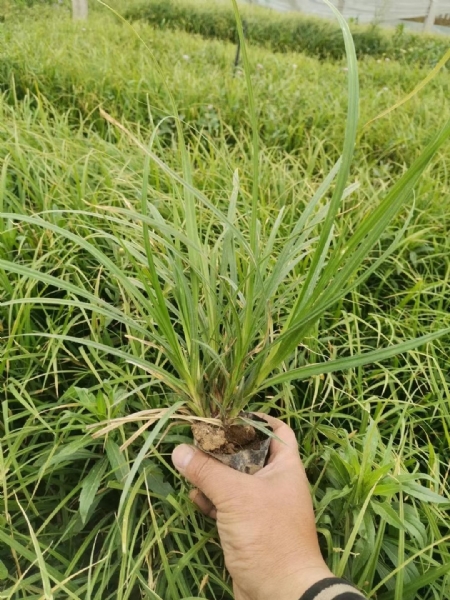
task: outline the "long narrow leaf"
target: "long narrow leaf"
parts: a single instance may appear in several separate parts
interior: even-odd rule
[[[133,465],[125,481],[121,497],[118,511],[120,515],[127,499],[128,492],[139,469],[141,464],[150,448],[155,441],[157,436],[169,420],[172,414],[184,405],[184,402],[180,401],[175,403],[169,408],[165,412],[156,423],[134,461]]]
[[[327,362],[308,365],[279,374],[265,380],[258,388],[260,390],[294,381],[298,381],[310,378],[318,375],[351,369],[363,366],[369,364],[379,362],[403,353],[408,352],[433,341],[450,334],[450,328],[446,328],[432,333],[388,347],[375,350],[358,355],[334,360]]]
[[[348,100],[346,130],[342,159],[334,191],[322,229],[318,245],[312,259],[307,278],[302,287],[302,291],[293,307],[291,314],[286,324],[286,328],[296,321],[304,306],[311,296],[324,264],[331,239],[333,225],[342,201],[352,162],[356,140],[359,111],[359,83],[356,53],[352,36],[348,24],[339,12],[328,0],[323,0],[331,8],[337,18],[343,34],[346,50],[348,74]]]

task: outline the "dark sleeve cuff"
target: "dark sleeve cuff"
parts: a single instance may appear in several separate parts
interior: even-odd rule
[[[318,582],[309,588],[299,600],[364,600],[365,597],[357,590],[345,580],[337,578],[327,578]]]

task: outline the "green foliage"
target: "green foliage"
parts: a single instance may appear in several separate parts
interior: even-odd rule
[[[179,111],[184,134],[195,141],[199,131],[217,144],[225,138],[231,150],[247,151],[245,140],[250,131],[250,119],[241,69],[233,70],[235,47],[215,41],[205,42],[181,32],[174,35],[140,23],[133,24],[137,31],[157,52],[163,75],[153,68],[152,57],[130,31],[129,27],[94,13],[87,24],[73,24],[70,20],[56,19],[50,15],[28,20],[26,29],[21,22],[11,22],[0,30],[0,87],[10,105],[27,97],[34,107],[48,102],[60,112],[69,112],[68,117],[75,127],[80,120],[103,136],[110,135],[98,110],[99,105],[116,117],[147,125],[161,121],[156,134],[166,147],[172,145],[176,128],[165,86],[167,82]],[[260,139],[272,154],[279,152],[281,161],[286,152],[311,165],[316,130],[323,132],[321,143],[326,164],[320,164],[319,170],[328,168],[338,159],[343,132],[346,72],[343,65],[317,61],[298,54],[276,55],[256,46],[251,52],[252,76],[258,101]],[[377,165],[380,177],[388,170],[399,171],[405,163],[411,163],[428,139],[428,131],[437,130],[443,119],[450,118],[450,109],[445,100],[450,89],[445,71],[402,110],[365,131],[357,151],[357,157]],[[367,59],[359,63],[362,95],[360,123],[364,123],[405,96],[428,72],[415,65],[405,69],[401,63]],[[112,40],[109,44],[99,42],[99,28]],[[440,112],[433,109],[434,104],[442,107]],[[317,102],[317,96],[324,99],[323,105]]]
[[[45,15],[53,16],[56,12],[62,14],[68,14],[71,9],[71,4],[70,0],[63,0],[59,3],[58,0],[0,0],[0,22],[10,21],[16,19],[36,19],[39,14],[41,19]]]
[[[192,244],[186,235],[186,168],[176,124],[184,124],[201,244],[212,242],[247,228],[254,193],[251,120],[242,75],[232,76],[233,47],[139,25],[138,31],[158,57],[160,72],[128,28],[97,14],[84,26],[52,17],[20,24],[7,23],[2,30],[0,130],[0,597],[33,600],[52,594],[55,600],[232,599],[213,523],[194,511],[185,483],[173,469],[168,456],[174,444],[190,440],[187,425],[168,425],[171,410],[181,410],[180,397],[158,381],[160,368],[172,375],[160,346],[151,339],[149,251],[160,276],[161,292],[171,310],[178,298],[174,278],[183,283],[193,270],[168,270],[168,238],[179,240],[183,263]],[[449,148],[439,151],[414,188],[414,196],[383,231],[349,283],[352,289],[327,310],[277,375],[279,381],[252,400],[251,408],[275,413],[290,423],[296,432],[312,485],[323,551],[331,567],[382,600],[426,600],[449,597],[450,568],[448,506],[450,446],[450,335],[399,355],[379,354],[375,363],[358,364],[356,356],[450,327]],[[282,56],[252,47],[248,55],[259,123],[258,237],[264,249],[273,243],[266,269],[273,271],[293,229],[334,164],[342,146],[346,75],[340,65],[288,54]],[[332,249],[362,230],[361,224],[383,200],[392,186],[419,155],[448,113],[446,76],[441,76],[408,105],[359,134],[350,184],[334,225]],[[369,59],[360,63],[362,123],[398,100],[426,75],[421,69]],[[317,235],[305,247],[305,257],[280,289],[278,323],[284,319],[299,280],[305,281]],[[121,129],[102,120],[96,108],[100,102],[135,134],[147,150],[138,147]],[[124,421],[103,439],[94,439],[86,428],[121,417]],[[285,374],[317,363],[322,366],[297,383],[283,382]],[[319,234],[333,187],[319,201],[316,219]],[[152,410],[164,415],[155,428],[142,412]],[[344,361],[345,372],[326,371],[332,361]],[[145,158],[150,148],[166,169]],[[234,253],[244,266],[240,236]],[[396,250],[378,261],[392,245]]]
[[[46,6],[53,4],[57,4],[58,2],[54,0],[14,0],[14,4],[17,9],[26,8]],[[0,7],[3,9],[7,8],[13,3],[6,0],[2,0]]]
[[[340,29],[331,21],[310,17],[296,13],[285,15],[258,7],[244,7],[242,9],[245,26],[246,39],[250,42],[267,47],[277,52],[301,52],[322,59],[338,60],[345,57],[345,48]],[[190,0],[145,0],[140,3],[133,3],[123,14],[132,21],[142,19],[156,27],[164,29],[180,29],[206,37],[237,43],[236,25],[230,3],[218,2],[194,2]],[[404,27],[398,27],[394,35],[374,25],[365,26],[351,25],[357,57],[371,56],[378,58],[389,58],[402,59],[406,62],[432,64],[436,63],[448,48],[448,40],[443,36],[425,36],[406,31]]]

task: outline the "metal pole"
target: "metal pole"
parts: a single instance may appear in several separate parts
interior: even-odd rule
[[[438,0],[430,0],[430,3],[428,13],[424,23],[423,31],[428,32],[432,31],[435,21],[437,10]]]
[[[83,20],[87,19],[88,15],[88,0],[72,0],[73,18],[75,20]]]

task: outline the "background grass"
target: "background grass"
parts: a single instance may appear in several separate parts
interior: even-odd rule
[[[303,14],[299,12],[281,13],[266,8],[240,3],[247,41],[264,46],[279,52],[302,52],[323,59],[341,59],[345,57],[345,47],[341,32],[336,22]],[[124,14],[130,20],[142,19],[156,27],[164,29],[178,29],[216,39],[237,42],[236,26],[231,4],[221,0],[204,1],[199,0],[143,0],[139,3],[133,3],[127,7]],[[374,24],[362,26],[354,22],[351,26],[356,52],[359,57],[368,56],[383,58],[387,56],[409,63],[434,64],[447,49],[447,37],[440,35],[423,35],[411,32],[401,25],[394,30],[387,30]]]
[[[174,124],[162,78],[169,85],[178,106],[193,162],[195,183],[217,206],[226,208],[236,167],[241,179],[240,210],[244,213],[251,200],[250,124],[242,74],[233,69],[234,45],[134,24],[157,57],[162,76],[153,67],[152,58],[127,25],[99,10],[87,24],[71,24],[63,11],[42,8],[7,19],[0,31],[0,159],[0,399],[0,598],[56,598],[90,599],[232,598],[213,524],[197,513],[185,496],[186,486],[171,467],[169,455],[174,444],[188,439],[188,427],[172,427],[163,435],[144,434],[122,453],[118,448],[138,427],[126,424],[105,440],[93,440],[85,426],[175,401],[162,389],[150,388],[151,378],[119,354],[158,361],[158,352],[142,343],[146,314],[120,281],[103,268],[87,248],[59,233],[57,228],[83,239],[118,265],[131,284],[138,286],[139,256],[144,253],[141,226],[134,217],[140,209],[144,159],[139,150],[99,116],[99,104],[146,140],[157,129],[155,150],[178,172],[181,166]],[[285,418],[295,428],[312,484],[323,551],[334,572],[352,579],[371,597],[385,599],[442,599],[450,594],[448,502],[450,450],[449,337],[400,357],[340,374],[331,374],[270,391],[252,405]],[[450,325],[449,161],[447,144],[416,187],[414,202],[397,217],[365,264],[366,268],[404,226],[399,250],[361,286],[323,318],[317,330],[288,364],[292,367],[393,343]],[[346,73],[344,63],[251,47],[250,54],[261,129],[261,226],[270,232],[277,211],[284,205],[294,223],[341,151],[344,126]],[[351,180],[360,184],[343,206],[342,234],[356,228],[363,215],[374,206],[448,116],[448,73],[443,72],[422,93],[396,112],[361,131]],[[367,57],[360,62],[362,125],[409,92],[427,74],[427,68]],[[149,178],[151,200],[167,218],[180,198],[169,177],[152,168]],[[145,440],[152,446],[118,512],[125,481]],[[86,307],[91,297],[99,299],[97,311]],[[85,294],[74,294],[72,284]]]

